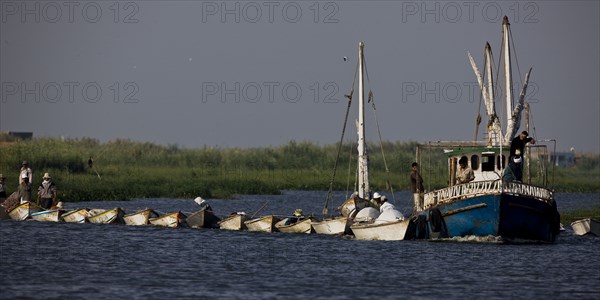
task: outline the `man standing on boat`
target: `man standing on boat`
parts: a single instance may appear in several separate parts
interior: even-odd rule
[[[456,178],[456,184],[461,184],[470,182],[474,180],[475,178],[473,170],[469,167],[468,166],[468,160],[466,156],[463,156],[459,161],[459,167],[457,171]]]
[[[522,181],[522,168],[521,166],[522,160],[521,156],[516,156],[512,158],[507,167],[504,171],[502,179],[506,182],[511,182],[515,181],[519,182]]]
[[[411,190],[413,194],[414,204],[414,211],[422,211],[424,204],[424,193],[423,180],[418,170],[418,162],[413,162],[411,166],[411,173],[410,177],[411,183]]]
[[[43,182],[41,184],[38,189],[38,202],[43,209],[49,209],[56,203],[56,199],[57,193],[55,184],[51,180],[51,176],[50,178],[49,173],[45,173],[43,178]]]
[[[511,158],[518,155],[523,155],[524,153],[524,149],[527,143],[535,144],[535,140],[531,137],[528,137],[528,132],[523,130],[520,134],[511,141],[510,154],[510,158]],[[519,153],[517,155],[517,151],[518,149]]]
[[[19,184],[21,184],[22,183],[24,178],[27,177],[29,180],[30,183],[33,179],[32,171],[30,167],[29,169],[29,165],[28,161],[23,161],[22,164],[22,166],[20,170],[19,180]]]
[[[32,189],[31,183],[29,182],[29,178],[24,174],[22,175],[21,176],[21,182],[18,189],[18,193],[17,195],[20,202],[22,204],[26,202],[31,201]]]

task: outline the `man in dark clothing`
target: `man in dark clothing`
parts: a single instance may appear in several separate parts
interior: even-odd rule
[[[524,149],[526,144],[528,143],[535,144],[535,140],[531,137],[528,137],[528,133],[527,131],[523,131],[516,137],[511,141],[510,155],[510,159],[511,158],[518,155],[524,155]],[[516,153],[516,150],[519,150],[519,153]]]
[[[418,164],[414,161],[411,166],[411,173],[410,177],[411,181],[411,190],[413,194],[414,200],[414,207],[415,211],[423,209],[424,203],[424,193],[423,180],[418,170]]]

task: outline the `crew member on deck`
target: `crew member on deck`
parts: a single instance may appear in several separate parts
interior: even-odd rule
[[[511,141],[510,153],[510,157],[508,158],[511,158],[515,156],[522,155],[524,154],[524,150],[527,143],[535,144],[536,141],[531,137],[528,137],[528,132],[523,130],[520,134]],[[516,154],[518,149],[520,154]]]
[[[41,184],[38,189],[38,202],[42,208],[46,209],[50,209],[54,205],[56,204],[56,199],[57,195],[56,186],[50,177],[49,173],[44,173],[43,180]]]
[[[474,173],[470,167],[468,167],[468,160],[466,156],[464,156],[460,158],[459,163],[459,167],[456,174],[456,184],[461,184],[470,182],[474,180],[475,178]]]

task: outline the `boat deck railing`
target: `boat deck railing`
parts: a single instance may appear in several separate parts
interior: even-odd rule
[[[536,199],[547,202],[553,201],[553,192],[549,189],[533,185],[515,182],[503,182],[500,180],[494,180],[490,181],[482,181],[466,183],[430,192],[424,195],[424,209],[431,207],[437,204],[448,203],[456,200],[478,196],[491,195],[497,195],[501,193],[513,194]]]

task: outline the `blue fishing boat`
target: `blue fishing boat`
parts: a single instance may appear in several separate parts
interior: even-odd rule
[[[488,42],[485,48],[485,64],[483,77],[469,53],[469,58],[480,87],[488,118],[487,133],[484,141],[478,141],[478,126],[482,117],[477,116],[477,125],[473,141],[430,142],[417,147],[417,162],[438,160],[438,166],[443,165],[447,170],[447,187],[424,194],[423,202],[415,205],[415,210],[422,224],[417,226],[416,236],[423,239],[432,236],[447,237],[474,236],[498,236],[506,240],[517,240],[553,242],[559,232],[560,218],[556,205],[553,191],[549,188],[547,175],[549,159],[548,146],[541,143],[555,140],[539,140],[540,143],[528,138],[532,143],[522,149],[511,149],[511,143],[520,127],[522,110],[529,111],[529,107],[524,101],[531,68],[526,74],[517,103],[513,106],[510,47],[511,35],[508,18],[504,17],[503,26],[501,70],[503,70],[505,82],[506,124],[504,135],[496,110],[495,103],[501,101],[496,98],[492,52]],[[428,172],[433,172],[434,167],[428,166]],[[530,125],[527,117],[527,130]]]

